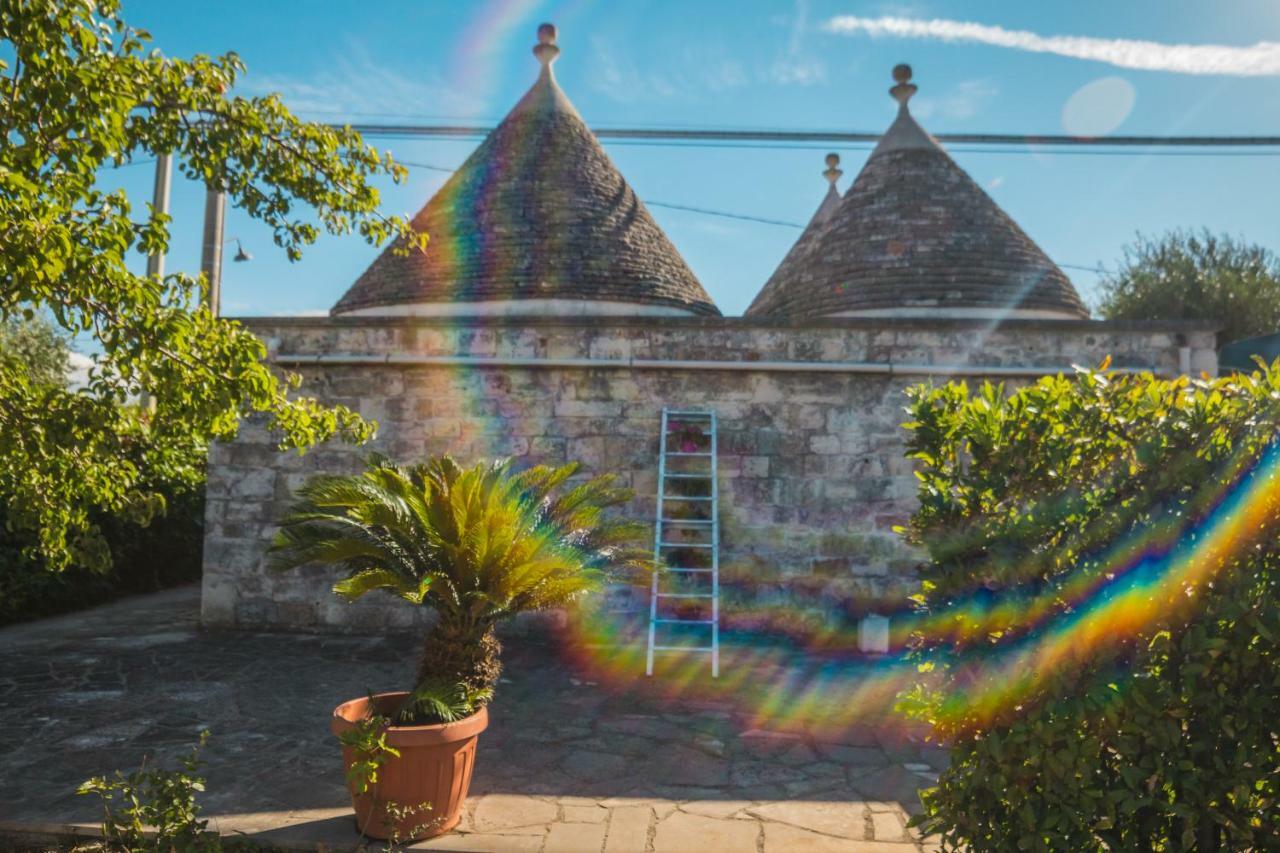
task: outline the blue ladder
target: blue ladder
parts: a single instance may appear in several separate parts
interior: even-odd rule
[[[662,413],[654,549],[655,562],[664,567],[653,575],[652,582],[646,663],[646,675],[653,675],[654,652],[710,652],[712,677],[719,675],[719,538],[717,460],[717,424],[715,411],[664,409]],[[658,642],[659,625],[695,625],[710,629],[710,645],[691,645]],[[704,601],[710,604],[710,618],[685,618],[664,613],[661,604],[673,601]],[[660,580],[668,577],[694,580],[694,586],[677,587],[677,591],[666,591]],[[703,565],[684,565],[692,554],[702,554]],[[671,449],[672,440],[685,435],[684,441]],[[677,565],[671,565],[671,555],[678,555]],[[671,494],[673,488],[684,494]],[[672,435],[673,428],[683,432]],[[676,535],[684,541],[672,541]]]

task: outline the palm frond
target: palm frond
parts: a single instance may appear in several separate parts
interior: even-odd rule
[[[350,600],[380,588],[412,602],[432,606],[446,618],[480,620],[486,624],[518,612],[562,605],[598,587],[612,573],[648,565],[646,551],[638,546],[647,531],[643,525],[619,518],[611,511],[631,498],[631,491],[615,487],[611,475],[570,484],[579,467],[575,464],[515,470],[510,459],[481,463],[464,468],[447,455],[406,467],[374,455],[363,473],[347,476],[321,475],[301,486],[271,549],[271,567],[282,570],[312,563],[339,566],[348,573],[334,591]]]
[[[376,568],[360,571],[334,584],[332,588],[333,592],[347,601],[353,601],[374,590],[383,589],[389,590],[406,599],[419,594],[419,587],[399,574],[385,569]],[[429,585],[429,579],[424,579],[425,584]]]

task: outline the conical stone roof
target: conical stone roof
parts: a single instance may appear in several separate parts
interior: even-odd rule
[[[827,169],[822,174],[830,183],[822,201],[797,240],[746,313],[751,314],[758,305],[772,304],[781,282],[789,281],[797,269],[805,263],[804,259],[842,201],[836,182],[844,173],[839,167],[840,157],[835,153],[829,153],[826,158]]]
[[[430,235],[426,250],[397,255],[394,245],[383,252],[333,307],[331,314],[499,315],[719,315],[717,308],[556,83],[550,67],[558,51],[554,26],[543,24],[534,52],[543,65],[538,81],[412,221],[415,228]]]
[[[907,65],[894,69],[897,85],[890,90],[900,105],[898,115],[835,210],[812,235],[807,231],[775,272],[747,311],[747,315],[794,319],[827,316],[1002,317],[1087,318],[1088,313],[1071,283],[1058,267],[911,116],[906,104],[915,90]]]

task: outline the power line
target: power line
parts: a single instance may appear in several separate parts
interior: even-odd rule
[[[943,133],[934,135],[940,142],[988,145],[1124,147],[1280,147],[1280,136],[1179,136],[1131,135],[1096,137],[1080,137],[1057,134]],[[602,127],[592,131],[599,139],[720,142],[827,143],[843,144],[879,142],[880,133],[831,131],[827,130],[701,129],[618,128]],[[486,136],[494,128],[475,125],[423,125],[358,123],[349,126],[366,136],[393,137],[416,136],[442,138],[472,138]]]
[[[647,205],[728,218],[799,229],[804,229],[804,225],[792,222],[710,209],[651,200],[644,200]]]
[[[395,160],[401,165],[418,168],[447,173],[453,173],[457,169],[429,164],[412,162],[401,160]]]
[[[695,206],[672,203],[645,199],[644,203],[649,206],[665,208],[725,218],[803,230],[805,226],[799,223]],[[1100,267],[1063,263],[1058,263],[1060,267],[1092,272],[1098,274],[1107,274],[1107,270]],[[429,169],[434,171],[452,172],[457,170],[431,164],[415,163],[404,161],[396,161],[406,166]]]
[[[1073,264],[1060,262],[1055,262],[1061,267],[1078,270],[1092,272],[1101,275],[1105,275],[1109,274],[1109,270],[1099,267]]]
[[[1199,157],[1280,157],[1280,151],[1258,150],[1231,151],[1227,150],[1166,150],[1156,151],[1134,148],[1109,150],[1104,148],[1095,149],[1081,148],[1052,149],[1037,146],[1014,148],[975,148],[947,147],[949,153],[959,153],[1076,156]],[[617,146],[733,150],[804,151],[831,151],[834,145],[796,144],[688,142],[640,140],[611,140],[610,144]],[[870,151],[875,147],[871,145],[839,145],[839,151]]]
[[[801,224],[793,222],[692,206],[646,199],[644,203],[648,205],[721,217],[800,229],[805,227]],[[399,160],[400,165],[426,169],[439,172],[451,173],[457,170],[437,165]]]

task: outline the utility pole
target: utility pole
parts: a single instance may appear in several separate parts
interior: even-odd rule
[[[170,209],[171,162],[171,155],[166,153],[157,156],[153,200],[153,207],[156,213],[168,216]],[[147,263],[147,275],[160,278],[164,276],[165,252],[158,252],[148,256]]]
[[[152,205],[155,213],[168,216],[170,210],[171,154],[163,153],[157,156]],[[159,251],[148,255],[146,272],[149,277],[164,278],[165,252]],[[139,392],[139,405],[144,411],[155,412],[155,398],[144,389]]]
[[[226,195],[217,190],[209,188],[206,195],[201,270],[205,276],[208,284],[207,307],[214,316],[220,315],[222,261],[223,255],[225,209]]]

